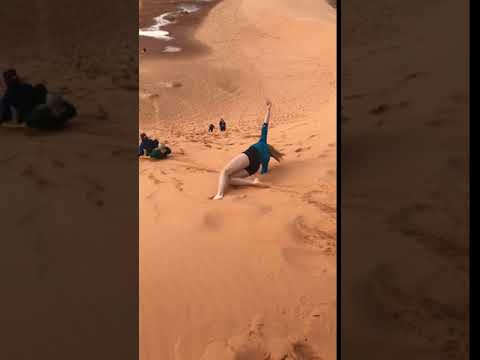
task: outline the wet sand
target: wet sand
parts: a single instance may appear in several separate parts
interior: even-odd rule
[[[175,55],[188,56],[208,51],[208,47],[195,39],[194,34],[195,30],[209,12],[220,0],[204,1],[194,1],[188,2],[176,0],[166,1],[160,1],[150,0],[145,2],[140,13],[140,29],[147,29],[156,24],[155,18],[164,15],[170,23],[160,28],[169,33],[170,40],[165,40],[159,41],[159,39],[147,36],[140,36],[139,45],[140,50],[145,48],[150,56],[157,55],[165,56],[165,46],[181,48],[183,50]],[[192,11],[193,7],[199,10]],[[182,11],[186,9],[190,11]]]

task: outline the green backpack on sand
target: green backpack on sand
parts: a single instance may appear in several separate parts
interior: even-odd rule
[[[163,152],[158,148],[153,149],[150,153],[149,155],[151,158],[158,159],[165,159],[170,153],[171,155],[171,149],[165,146],[164,149],[166,150]]]

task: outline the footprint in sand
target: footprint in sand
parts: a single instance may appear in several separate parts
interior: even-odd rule
[[[180,180],[176,178],[171,178],[173,179],[175,184],[175,188],[180,192],[183,192],[184,188],[182,187],[184,187],[184,183]]]
[[[99,105],[98,107],[97,114],[95,117],[96,119],[101,120],[108,120],[109,118],[109,114],[105,109],[103,106]]]
[[[390,106],[385,104],[381,104],[374,108],[369,111],[370,114],[375,115],[379,115],[385,113],[388,109],[389,111]]]
[[[267,206],[261,206],[258,208],[259,212],[263,215],[269,214],[273,211],[273,207],[269,205],[265,205]]]
[[[42,212],[41,209],[32,209],[18,219],[17,224],[19,226],[23,226],[32,224]]]
[[[65,163],[62,161],[54,159],[53,161],[52,159],[52,165],[57,168],[62,169],[66,168],[65,167]]]
[[[29,164],[20,174],[20,175],[29,179],[33,181],[37,187],[41,189],[45,189],[53,187],[55,185],[52,181],[45,177],[41,175],[38,171],[34,169],[33,165]]]
[[[149,194],[145,196],[147,197],[144,197],[149,200],[153,198],[157,193],[157,191],[154,191]]]
[[[153,182],[154,182],[155,185],[158,185],[165,182],[160,180],[152,173],[151,172],[148,176],[149,179]]]
[[[353,94],[344,96],[344,99],[347,100],[351,100],[360,99],[365,97],[368,95],[361,93],[357,93],[359,94]]]
[[[435,119],[429,120],[424,123],[425,126],[432,127],[442,127],[448,123],[449,121],[449,119],[443,118],[439,118]]]
[[[458,92],[450,96],[451,101],[455,104],[458,105],[464,105],[468,103],[468,96],[466,93],[462,92]]]
[[[217,211],[213,211],[204,215],[203,220],[203,224],[207,229],[212,230],[216,230],[223,226],[223,217],[221,213]]]
[[[300,147],[295,150],[296,153],[300,153],[311,149],[311,146],[305,148],[301,147]]]
[[[234,201],[239,201],[244,200],[248,198],[248,195],[246,194],[239,194],[241,195],[233,196],[232,199]]]
[[[322,251],[318,250],[308,250],[300,248],[289,247],[282,250],[282,255],[286,262],[294,268],[311,274],[317,276],[321,275],[327,271],[325,264],[322,260],[325,255]]]
[[[393,267],[386,264],[382,264],[375,267],[366,278],[367,282],[359,288],[359,303],[364,305],[365,314],[369,315],[370,319],[384,325],[389,323],[391,329],[398,329],[413,335],[418,339],[422,339],[432,347],[444,352],[448,352],[452,356],[447,358],[463,359],[468,347],[468,336],[465,331],[465,322],[468,316],[466,308],[447,304],[421,294],[416,286],[405,286],[400,280],[401,273],[395,273]]]
[[[79,153],[77,154],[80,159],[89,159],[91,158],[90,154],[86,153]]]
[[[334,194],[328,192],[324,192],[316,190],[305,193],[302,197],[302,200],[316,207],[321,211],[333,217],[337,217],[336,216],[337,209],[336,208]]]
[[[86,200],[95,206],[100,208],[104,206],[104,200],[102,199],[102,195],[105,191],[105,187],[97,180],[86,177],[82,178],[87,184],[89,188],[85,194],[85,196]]]
[[[14,153],[0,158],[0,164],[4,164],[9,162],[17,158],[18,157],[18,153]]]
[[[390,104],[382,104],[370,110],[369,113],[376,116],[383,114],[388,111],[394,108],[403,109],[407,108],[409,106],[409,102],[407,101],[401,101],[400,103],[394,104],[388,105]]]
[[[100,198],[98,193],[94,191],[87,191],[85,195],[86,200],[88,201],[97,207],[103,207],[104,205],[104,200],[103,200]]]
[[[431,203],[415,203],[411,205],[400,209],[388,219],[388,224],[391,230],[399,232],[405,236],[414,240],[429,250],[453,264],[460,270],[466,270],[468,256],[469,252],[468,246],[463,245],[461,225],[458,225],[458,219],[449,212],[448,209],[443,209],[439,204]],[[443,226],[437,226],[439,222]]]
[[[218,172],[210,169],[197,166],[188,166],[184,168],[190,172],[201,173],[216,173]]]
[[[206,348],[200,360],[219,360],[217,359],[233,360],[318,360],[322,359],[313,345],[308,343],[305,335],[301,332],[294,336],[272,337],[265,337],[263,330],[265,325],[262,318],[252,320],[247,330],[243,333],[224,340],[218,340],[210,343]]]
[[[336,255],[336,231],[335,224],[323,224],[328,229],[321,229],[316,226],[311,226],[307,224],[303,216],[297,216],[291,224],[291,232],[295,242],[301,245],[307,245],[320,250],[327,255]]]
[[[414,72],[409,74],[404,77],[404,80],[408,81],[413,80],[425,75],[427,73],[421,72]]]
[[[346,123],[350,122],[351,118],[343,114],[341,114],[341,122],[342,124],[346,124]]]

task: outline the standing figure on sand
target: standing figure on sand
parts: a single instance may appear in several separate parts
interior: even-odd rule
[[[222,117],[219,122],[219,127],[221,132],[227,131],[226,130],[226,123],[224,119]]]
[[[217,194],[211,198],[214,200],[219,200],[223,198],[226,189],[228,185],[237,186],[245,186],[268,187],[260,182],[258,178],[250,179],[246,178],[256,173],[261,168],[261,174],[268,172],[268,165],[271,157],[280,162],[285,155],[267,143],[268,128],[270,119],[272,103],[267,100],[267,109],[261,131],[261,135],[259,141],[251,146],[245,151],[234,158],[223,168],[220,175]]]

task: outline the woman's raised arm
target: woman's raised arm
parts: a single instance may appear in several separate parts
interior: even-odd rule
[[[270,119],[271,108],[272,104],[268,99],[266,103],[267,105],[267,109],[264,120],[264,124],[268,124]]]

